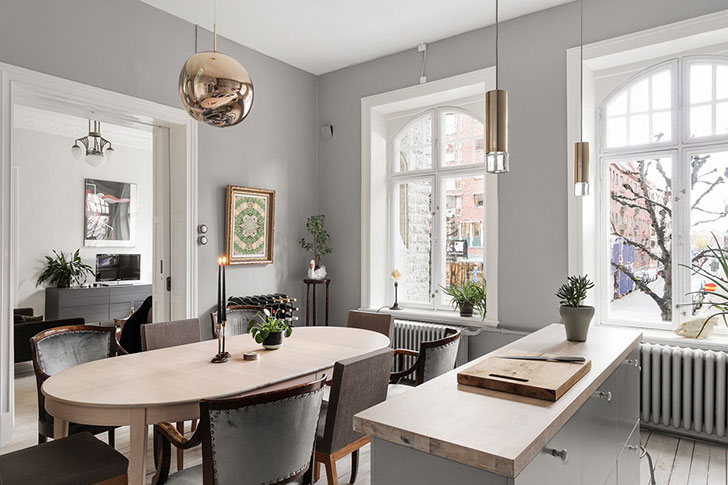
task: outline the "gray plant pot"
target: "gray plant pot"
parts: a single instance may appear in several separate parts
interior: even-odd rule
[[[561,305],[560,312],[565,329],[568,341],[582,342],[586,341],[590,323],[595,312],[595,308],[591,306],[570,307]]]
[[[471,302],[466,302],[459,305],[460,315],[462,317],[472,317],[473,315],[474,310],[474,306]]]

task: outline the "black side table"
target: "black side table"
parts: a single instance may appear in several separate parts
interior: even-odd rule
[[[323,279],[319,280],[307,278],[303,280],[306,285],[306,326],[311,325],[309,318],[310,312],[310,307],[312,307],[313,320],[312,325],[317,326],[316,307],[316,291],[317,285],[325,285],[325,316],[324,325],[328,327],[329,307],[329,289],[330,279]],[[311,292],[312,294],[312,306],[311,304]]]

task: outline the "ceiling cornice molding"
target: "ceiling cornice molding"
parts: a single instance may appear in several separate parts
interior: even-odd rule
[[[16,105],[13,114],[13,123],[15,127],[69,138],[71,142],[88,134],[88,121],[74,116],[61,114],[22,105]],[[146,150],[152,150],[152,133],[145,131],[124,127],[107,123],[102,123],[102,135],[111,141],[113,147],[123,147]]]

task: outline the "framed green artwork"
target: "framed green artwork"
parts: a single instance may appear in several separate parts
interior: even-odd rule
[[[269,264],[273,262],[275,198],[275,190],[269,190],[227,185],[226,232],[226,251],[229,264]]]

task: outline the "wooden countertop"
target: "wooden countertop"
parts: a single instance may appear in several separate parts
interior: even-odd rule
[[[508,349],[514,349],[559,355],[580,355],[592,360],[592,369],[556,402],[551,402],[457,384],[457,369],[421,385],[410,391],[357,414],[354,418],[354,428],[359,432],[514,479],[521,471],[554,436],[628,355],[630,351],[642,338],[638,330],[595,326],[590,329],[588,341],[583,343],[567,342],[562,324],[552,324],[459,368],[463,369],[490,356],[498,355]]]

